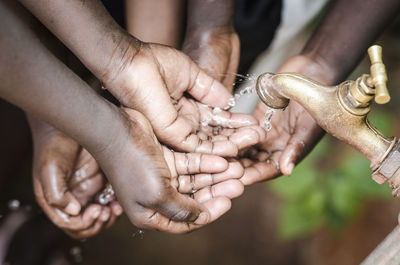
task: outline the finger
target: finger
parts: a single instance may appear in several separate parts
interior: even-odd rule
[[[86,229],[77,231],[75,230],[65,230],[66,233],[70,236],[76,239],[83,239],[91,237],[98,234],[102,229],[104,224],[103,220],[97,219],[96,222],[94,222],[92,226]]]
[[[246,126],[254,125],[258,125],[258,122],[256,118],[251,115],[238,113],[234,113],[227,111],[216,112],[216,109],[214,109],[213,114],[207,113],[210,110],[203,108],[202,115],[202,120],[208,119],[211,118],[209,122],[209,125],[216,126],[222,126],[228,128],[238,128]]]
[[[238,148],[233,141],[226,140],[218,141],[206,140],[202,140],[195,134],[190,134],[182,144],[182,149],[187,150],[192,150],[190,152],[194,152],[208,154],[212,154],[220,156],[236,156],[238,152]]]
[[[201,203],[203,203],[217,197],[226,197],[232,199],[238,197],[242,194],[243,194],[244,188],[243,184],[239,180],[231,179],[214,185],[203,188],[197,191],[194,195],[195,200]]]
[[[120,216],[123,212],[123,208],[122,207],[118,201],[113,201],[110,203],[110,207],[112,211],[112,214],[116,216]]]
[[[279,163],[281,171],[284,175],[290,175],[292,172],[294,167],[306,154],[310,152],[323,135],[323,130],[315,125],[313,128],[309,128],[302,126],[296,125],[296,128],[294,132],[283,151],[280,160],[279,158]]]
[[[43,194],[48,203],[52,206],[60,209],[70,215],[78,215],[82,207],[76,198],[72,193],[68,191],[67,187],[67,177],[65,172],[60,166],[57,161],[52,161],[44,166],[40,171],[39,179],[43,190]]]
[[[80,182],[75,184],[73,188],[71,186],[71,191],[72,193],[76,198],[82,206],[86,206],[89,201],[91,201],[96,194],[101,191],[101,190],[104,186],[104,177],[102,173],[98,172],[98,173],[87,179],[85,179]]]
[[[102,209],[102,211],[99,217],[99,221],[100,220],[104,223],[106,223],[109,219],[110,218],[112,213],[110,207],[106,206],[103,206]]]
[[[194,222],[199,221],[200,215],[201,213],[207,215],[207,216],[201,216],[202,219],[208,219],[208,212],[204,212],[204,208],[199,203],[187,196],[177,192],[175,189],[170,186],[164,190],[164,195],[163,193],[159,194],[161,196],[155,198],[153,203],[149,205],[149,208],[155,210],[159,212],[165,216],[175,221],[182,222]]]
[[[214,184],[230,179],[237,179],[241,178],[244,172],[243,168],[238,161],[230,162],[228,168],[224,172],[213,174],[208,174],[186,175],[182,175],[178,177],[179,186],[178,187],[178,191],[182,193],[192,193],[192,192]]]
[[[267,161],[252,163],[249,167],[245,167],[245,171],[243,176],[240,180],[245,186],[277,177],[281,174],[279,166],[278,160],[282,152],[274,152]]]
[[[245,169],[249,167],[255,163],[254,161],[248,158],[240,158],[239,160],[241,164]]]
[[[85,180],[93,177],[97,174],[99,173],[99,167],[96,161],[95,160],[86,149],[82,149],[77,160],[74,170],[74,172],[68,182],[70,189],[73,189],[78,185]]]
[[[174,152],[175,164],[176,170],[178,175],[188,174],[209,173],[216,173],[225,171],[228,167],[228,162],[224,158],[217,156],[198,153],[182,153]]]
[[[230,56],[229,65],[227,71],[225,72],[229,74],[225,76],[225,77],[223,81],[224,86],[226,86],[231,91],[233,90],[233,86],[236,78],[236,74],[238,69],[240,53],[240,46],[239,42],[240,42],[238,37],[237,34],[233,34],[232,38],[232,42],[234,43],[232,46],[232,50]],[[233,73],[231,74],[228,73]]]
[[[186,91],[201,103],[216,107],[225,108],[229,107],[229,102],[232,96],[228,91],[221,83],[207,75],[205,72],[199,69],[199,71],[196,77],[191,81],[191,87]],[[195,65],[195,71],[199,68]]]
[[[249,147],[262,142],[265,140],[266,136],[266,132],[261,127],[257,126],[248,126],[250,127],[245,127],[237,129],[235,133],[231,135],[228,139],[233,142],[238,149],[241,150],[247,147]]]
[[[228,211],[231,207],[231,202],[228,198],[224,197],[218,197],[205,202],[202,204],[208,213],[208,217],[206,221],[199,224],[194,223],[178,222],[172,220],[166,217],[158,212],[154,212],[147,210],[143,210],[137,209],[137,211],[142,211],[142,214],[137,218],[139,225],[135,224],[138,227],[146,229],[152,229],[176,234],[185,233],[199,228],[205,225],[214,221]]]
[[[85,209],[84,213],[78,216],[74,217],[70,217],[63,215],[64,213],[60,211],[56,211],[59,209],[55,209],[57,214],[59,218],[61,218],[62,222],[55,223],[61,228],[64,229],[71,231],[79,231],[87,229],[93,225],[99,217],[102,211],[102,209],[100,205],[92,204],[94,205],[90,205],[87,209]]]
[[[102,229],[110,220],[112,215],[111,214],[111,210],[108,206],[105,206],[101,207],[101,212],[98,218],[87,227],[82,227],[82,229],[76,229],[72,230],[68,229],[65,230],[67,234],[68,234],[72,237],[78,239],[87,238],[95,235],[99,233]]]

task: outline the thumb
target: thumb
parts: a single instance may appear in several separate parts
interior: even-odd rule
[[[62,210],[66,213],[70,215],[78,215],[81,209],[81,206],[76,197],[68,190],[67,181],[67,177],[65,173],[55,164],[48,164],[41,171],[40,181],[43,189],[43,194],[49,205],[58,208]]]
[[[300,129],[296,128],[294,133],[289,140],[279,160],[280,170],[285,175],[291,175],[295,165],[305,157],[309,153],[322,137],[324,135],[324,131],[318,126],[314,126],[313,128]]]
[[[161,213],[165,216],[175,221],[182,222],[193,222],[196,224],[205,224],[209,222],[210,216],[209,212],[199,203],[193,199],[176,191],[171,185],[166,191],[168,195],[165,196],[162,201],[157,203],[155,207],[157,211]]]

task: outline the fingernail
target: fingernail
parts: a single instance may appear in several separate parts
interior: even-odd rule
[[[109,211],[105,210],[104,210],[102,214],[100,219],[104,222],[108,220],[109,219],[109,215],[110,215]]]
[[[94,219],[98,218],[101,212],[101,210],[100,209],[96,209],[96,211],[95,209],[92,215],[92,216]]]
[[[205,212],[202,212],[195,221],[194,223],[198,225],[203,225],[208,223],[209,218],[209,214]]]
[[[291,175],[294,168],[294,164],[292,163],[291,162],[288,166],[288,175]]]
[[[114,214],[118,216],[122,214],[123,210],[121,206],[119,205],[115,205],[114,207],[113,205],[113,210]]]
[[[80,211],[80,205],[76,204],[77,203],[70,202],[65,209],[65,212],[71,215],[78,215]]]

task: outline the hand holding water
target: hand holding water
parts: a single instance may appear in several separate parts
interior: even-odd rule
[[[108,74],[109,78],[103,83],[124,106],[141,111],[150,122],[158,139],[163,143],[184,152],[194,152],[209,153],[227,156],[237,156],[238,150],[259,142],[263,135],[255,119],[251,115],[237,114],[232,114],[226,111],[230,106],[232,95],[225,89],[223,85],[207,75],[186,55],[174,49],[163,45],[142,43],[139,50],[135,50],[133,45],[126,45],[128,50],[119,62],[120,67],[115,68],[114,72]],[[213,130],[201,126],[202,121],[208,121],[207,125],[218,128],[218,134]],[[218,119],[213,107],[217,108]]]

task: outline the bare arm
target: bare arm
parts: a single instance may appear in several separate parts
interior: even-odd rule
[[[183,32],[183,22],[185,10],[185,2],[182,0],[165,0],[161,1],[157,0],[148,0],[144,1],[140,0],[125,0],[126,12],[126,21],[127,29],[129,33],[146,42],[151,42],[163,44],[171,46],[175,48],[180,48]]]
[[[333,2],[323,20],[306,45],[303,51],[298,55],[291,58],[280,68],[279,72],[297,72],[327,85],[336,85],[349,75],[364,54],[366,50],[398,13],[400,6],[400,0],[373,0],[369,1],[357,0],[350,1],[338,0]],[[292,101],[284,112],[276,112],[272,119],[272,129],[269,133],[269,138],[258,149],[258,154],[267,153],[267,160],[275,163],[268,163],[254,159],[250,159],[251,165],[242,180],[244,184],[249,184],[274,177],[281,174],[290,175],[295,165],[312,150],[324,133],[311,116],[296,102]],[[261,122],[264,120],[266,107],[263,103],[259,103],[254,114]]]
[[[199,66],[216,79],[222,82],[225,86],[231,90],[237,69],[239,60],[239,40],[234,28],[233,24],[234,4],[232,0],[223,0],[217,1],[189,0],[188,4],[187,25],[183,48],[184,52],[188,54]]]
[[[42,45],[37,35],[32,31],[26,29],[26,25],[31,23],[27,18],[27,14],[23,14],[21,10],[16,11],[14,6],[2,1],[1,15],[2,21],[0,28],[1,32],[0,44],[2,49],[0,71],[2,77],[1,91],[2,97],[19,106],[25,110],[50,123],[79,141],[93,152],[106,143],[112,142],[113,136],[124,124],[118,109],[100,97],[89,87],[46,49]],[[12,9],[15,13],[7,12]],[[17,13],[21,19],[16,18]],[[91,102],[90,106],[86,102]]]
[[[26,11],[22,9],[12,1],[2,0],[0,4],[0,14],[2,21],[0,28],[0,46],[2,50],[0,57],[0,75],[2,82],[0,86],[0,96],[56,127],[76,140],[89,151],[98,162],[115,188],[120,200],[132,221],[137,225],[142,226],[156,227],[160,225],[160,218],[166,218],[159,215],[151,220],[146,220],[147,213],[144,205],[148,204],[175,219],[184,220],[195,220],[200,212],[202,207],[189,198],[179,194],[165,178],[170,175],[160,147],[154,137],[150,128],[139,113],[132,110],[130,116],[99,96],[55,57],[42,45]],[[177,205],[185,201],[184,211]]]
[[[20,0],[21,3],[30,11],[78,57],[86,66],[90,70],[104,83],[108,80],[114,78],[114,72],[120,70],[122,57],[129,57],[126,51],[133,53],[137,52],[141,44],[133,38],[128,38],[126,33],[112,18],[108,13],[100,1],[96,0],[74,1],[58,1],[36,0]]]
[[[323,79],[330,84],[335,84],[341,81],[348,76],[364,55],[367,49],[376,39],[381,34],[385,28],[394,18],[398,14],[400,6],[400,1],[396,0],[372,0],[368,1],[358,0],[349,1],[342,0],[338,1],[334,1],[328,12],[321,23],[308,42],[301,54],[306,57],[319,66],[322,71]]]

